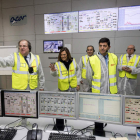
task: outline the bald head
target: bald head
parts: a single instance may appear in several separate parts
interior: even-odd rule
[[[134,54],[135,50],[135,46],[134,45],[130,45],[127,47],[127,51],[128,55],[130,55]]]

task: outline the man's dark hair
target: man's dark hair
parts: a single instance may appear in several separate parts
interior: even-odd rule
[[[102,43],[107,43],[110,48],[110,40],[107,38],[102,38],[99,40],[99,44]]]
[[[27,41],[29,50],[30,53],[31,51],[31,44],[28,40],[24,39],[22,40],[21,39],[18,43],[18,47],[19,46],[21,41],[26,41]]]

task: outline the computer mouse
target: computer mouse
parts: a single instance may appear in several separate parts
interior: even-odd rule
[[[27,134],[26,140],[31,140],[32,136],[32,130],[29,130]]]
[[[38,129],[37,132],[37,140],[42,140],[42,130]]]
[[[26,140],[32,140],[33,138],[34,137],[34,140],[42,140],[42,130],[39,129],[36,130],[36,134],[37,134],[36,138],[33,136],[33,133],[32,133],[34,130],[30,130],[28,131]],[[37,138],[37,139],[36,139]]]

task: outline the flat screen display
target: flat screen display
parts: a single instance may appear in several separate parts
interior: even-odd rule
[[[94,121],[107,123],[122,124],[122,100],[121,95],[114,95],[102,94],[84,93],[79,93],[79,115],[78,113],[79,119],[89,120],[92,121],[92,120]]]
[[[79,32],[83,32],[100,31],[110,31],[117,30],[118,18],[118,8],[109,8],[107,9],[101,9],[93,10],[79,11]]]
[[[48,14],[44,14],[44,24],[45,34],[63,33],[74,33],[78,32],[78,11],[74,12],[72,12],[60,13]]]
[[[43,43],[43,51],[49,53],[59,53],[61,48],[63,48],[63,44],[64,46],[63,41],[64,40],[44,40]]]
[[[68,92],[59,92],[43,91],[39,91],[39,116],[42,117],[61,118],[76,119],[77,109],[76,111],[77,105],[77,98],[76,94],[78,93]]]
[[[12,91],[4,91],[4,116],[15,117],[19,117],[34,118],[38,118],[38,95],[36,91],[14,91],[10,90]]]
[[[123,7],[119,8],[119,19],[118,26],[118,30],[139,30],[140,28],[140,6],[132,6],[130,7]]]
[[[124,116],[123,119],[124,120],[123,125],[132,126],[139,127],[140,125],[140,96],[124,96],[123,107],[124,107],[123,112],[124,115],[122,116]]]

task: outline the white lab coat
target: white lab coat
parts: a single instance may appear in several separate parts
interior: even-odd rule
[[[83,84],[79,85],[81,86],[80,90],[84,92],[89,92],[90,90],[90,85],[87,79],[83,79],[82,77],[82,73],[83,63],[82,58],[81,56],[79,63],[80,70],[81,74],[81,80],[79,81],[83,81]],[[87,55],[89,59],[90,56]]]
[[[135,91],[137,84],[137,79],[133,79],[127,78],[126,76],[122,78],[120,76],[118,79],[118,93],[124,95],[135,95]],[[140,62],[139,62],[137,67],[132,69],[131,75],[132,74],[136,74],[140,73]],[[122,67],[124,66],[120,65],[120,57],[118,60],[118,64],[117,69],[120,71],[122,71]],[[127,59],[127,63],[129,61],[128,54],[126,54]],[[135,55],[132,55],[130,59],[133,59],[131,58]]]

